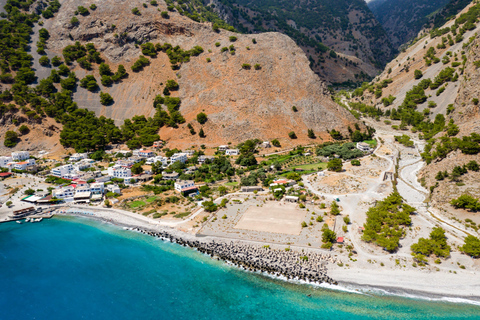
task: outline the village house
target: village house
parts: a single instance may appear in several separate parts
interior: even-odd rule
[[[294,196],[285,196],[285,202],[290,202],[294,203],[298,202],[299,198],[300,197]]]
[[[1,156],[0,159],[0,167],[4,168],[8,167],[8,164],[13,161],[12,157],[6,156]]]
[[[71,162],[75,162],[79,161],[83,159],[87,159],[88,157],[87,153],[76,153],[70,156],[68,161]]]
[[[263,188],[260,186],[243,186],[240,191],[243,192],[250,192],[259,191],[263,191]]]
[[[165,173],[162,175],[162,179],[165,180],[174,180],[178,179],[179,175],[177,172],[172,172],[174,173]]]
[[[225,154],[231,156],[235,156],[239,155],[239,150],[237,149],[227,149],[225,152]]]
[[[218,148],[218,150],[224,152],[228,149],[229,149],[229,146],[227,145],[220,145]]]
[[[170,162],[173,163],[177,161],[184,163],[187,161],[187,154],[183,153],[176,153],[170,157]]]
[[[61,166],[52,169],[51,172],[52,175],[57,177],[62,178],[66,177],[70,172],[74,170],[73,165],[69,164]]]
[[[198,163],[201,164],[205,163],[205,161],[209,160],[211,161],[215,158],[212,156],[208,156],[202,155],[198,157]]]
[[[271,145],[269,141],[265,141],[263,142],[262,143],[262,147],[265,148],[271,148]]]
[[[194,181],[186,180],[177,180],[174,184],[174,189],[179,192],[183,194],[182,195],[186,196],[186,195],[194,193],[198,193],[198,188],[195,186]]]
[[[362,142],[357,142],[356,147],[358,149],[365,152],[369,152],[373,150],[371,149],[369,144]]]
[[[35,159],[28,159],[28,160],[20,162],[15,162],[13,165],[13,169],[20,170],[24,171],[28,169],[27,168],[35,165]]]
[[[163,167],[166,167],[168,164],[168,159],[167,157],[159,156],[155,156],[157,157],[152,157],[147,159],[146,162],[147,165],[151,165],[155,163],[161,163]]]
[[[112,167],[109,167],[107,170],[109,176],[116,178],[123,179],[127,179],[132,177],[131,170],[128,168],[123,167],[116,165]]]
[[[95,182],[97,183],[92,183],[90,186],[90,192],[93,194],[98,194],[102,195],[104,192],[104,183],[102,182]]]
[[[90,163],[89,159],[84,159],[79,161],[74,165],[73,166],[74,170],[79,171],[81,171],[87,169],[91,167],[91,161]]]
[[[12,151],[11,156],[14,161],[22,161],[30,158],[29,153],[28,151],[19,151],[17,152],[13,152]]]
[[[113,192],[111,193],[121,194],[121,189],[118,187],[119,186],[114,184],[110,184],[106,186],[107,192]]]
[[[162,148],[164,146],[164,142],[160,140],[161,141],[156,141],[154,142],[152,147],[155,148]]]
[[[70,186],[66,186],[58,189],[52,190],[52,196],[55,198],[62,199],[66,200],[65,199],[73,198],[75,192],[74,187]]]
[[[151,150],[139,150],[138,152],[138,156],[142,158],[149,158],[155,156],[155,153]]]

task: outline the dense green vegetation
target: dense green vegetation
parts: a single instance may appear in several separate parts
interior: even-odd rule
[[[434,254],[438,257],[443,257],[445,258],[449,256],[451,248],[447,243],[447,239],[445,235],[445,230],[439,227],[434,227],[431,233],[429,238],[420,238],[419,241],[411,246],[412,253],[417,261],[424,261],[426,256],[431,256],[429,255]]]
[[[450,152],[457,150],[461,150],[462,153],[467,154],[478,154],[480,151],[480,135],[476,133],[473,133],[469,136],[465,136],[461,138],[445,136],[440,137],[438,140],[434,139],[430,139],[425,147],[424,151],[421,155],[424,160],[429,164],[434,160],[438,158],[442,159],[446,157]]]
[[[455,199],[452,199],[450,203],[456,208],[468,209],[471,211],[479,211],[480,209],[480,204],[479,200],[470,195],[466,194],[464,194],[459,197]]]
[[[410,215],[414,213],[415,209],[403,202],[402,197],[397,193],[393,193],[383,200],[378,202],[375,206],[370,208],[367,212],[367,220],[364,226],[365,228],[362,239],[368,242],[372,242],[382,247],[391,252],[395,251],[399,245],[399,241],[405,234],[404,227],[411,225],[411,219]]]
[[[465,238],[465,242],[461,249],[464,253],[476,258],[480,257],[480,239],[471,235],[469,235]]]
[[[357,158],[363,156],[364,154],[363,152],[356,148],[354,143],[346,143],[342,144],[338,143],[330,143],[328,142],[318,146],[315,153],[319,156],[328,157],[332,157],[336,155],[342,159],[347,160]]]

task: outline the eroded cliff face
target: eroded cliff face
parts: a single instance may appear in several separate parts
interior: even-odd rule
[[[174,12],[169,13],[170,18],[161,18],[161,11],[167,11],[166,4],[160,1],[158,5],[143,7],[144,2],[137,0],[126,1],[118,0],[94,1],[98,8],[86,16],[77,15],[80,22],[76,28],[69,23],[79,5],[89,7],[92,2],[64,0],[60,11],[54,19],[47,20],[44,26],[52,35],[48,42],[48,50],[60,53],[64,47],[77,41],[94,43],[114,71],[118,64],[124,64],[129,74],[128,78],[110,87],[100,86],[102,91],[110,93],[116,102],[110,106],[101,106],[98,94],[78,88],[74,98],[80,106],[114,119],[120,125],[124,119],[140,114],[151,116],[155,113],[153,102],[156,95],[161,94],[167,80],[174,79],[179,83],[179,90],[171,93],[182,100],[180,111],[187,122],[176,129],[164,127],[160,130],[160,136],[181,147],[193,144],[215,145],[228,142],[237,143],[251,138],[268,139],[278,138],[285,145],[313,142],[307,136],[307,129],[313,129],[317,136],[328,139],[328,130],[335,129],[347,134],[347,128],[357,121],[350,113],[332,101],[325,85],[309,67],[309,62],[303,51],[287,36],[277,33],[265,33],[253,35],[237,34],[222,30],[217,33],[212,30],[211,24],[195,22]],[[156,58],[149,59],[151,64],[136,74],[129,68],[142,52],[138,44],[146,42],[177,45],[186,51],[198,45],[204,49],[203,53],[182,64],[179,70],[172,70],[168,56],[161,51]],[[197,135],[192,136],[186,124],[191,123],[198,133],[200,125],[195,119],[199,112],[205,112],[209,119],[203,126],[207,138],[199,139]],[[95,64],[93,72],[74,67],[78,78],[83,78],[85,74],[93,74],[99,80],[98,68]],[[221,52],[222,47],[235,46],[235,53],[231,55],[230,50]],[[287,134],[293,130],[299,138],[291,141]],[[131,10],[137,6],[142,15],[134,15]],[[242,68],[243,64],[251,64],[250,70]],[[230,41],[229,36],[235,36],[237,41]],[[257,71],[254,67],[255,63],[261,66]],[[293,106],[297,106],[297,113],[292,110]]]
[[[467,134],[471,132],[480,133],[480,104],[477,99],[480,99],[480,52],[479,48],[480,44],[480,36],[476,35],[475,40],[465,49],[466,53],[467,59],[463,76],[461,78],[461,82],[458,94],[455,100],[453,116],[455,123],[459,124],[462,133]]]

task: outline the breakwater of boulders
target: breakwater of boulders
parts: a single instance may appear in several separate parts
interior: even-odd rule
[[[225,242],[190,240],[174,235],[166,231],[156,231],[146,230],[139,228],[128,228],[131,230],[139,232],[187,247],[193,248],[213,258],[227,262],[247,271],[260,272],[280,277],[282,276],[290,280],[301,280],[312,283],[319,283],[337,284],[337,282],[327,276],[327,270],[326,266],[328,262],[335,263],[340,262],[335,258],[327,253],[303,252],[294,251],[289,249],[285,250],[272,249],[268,246],[259,246],[255,245],[231,242]]]

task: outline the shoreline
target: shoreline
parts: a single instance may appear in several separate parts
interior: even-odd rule
[[[293,273],[287,273],[289,265],[284,265],[282,270],[275,269],[276,266],[270,266],[266,264],[267,260],[258,265],[251,264],[253,260],[243,261],[239,259],[230,259],[222,250],[231,245],[230,249],[235,248],[251,249],[255,247],[260,250],[259,244],[252,244],[245,240],[227,241],[216,239],[212,236],[202,237],[197,237],[174,228],[162,225],[155,221],[140,221],[143,223],[130,223],[117,214],[106,217],[67,213],[56,213],[55,216],[76,217],[81,217],[105,223],[151,236],[155,236],[165,241],[170,241],[195,250],[210,256],[210,258],[220,260],[241,270],[253,272],[284,281],[313,285],[328,289],[360,294],[368,294],[389,295],[424,300],[471,304],[480,306],[480,277],[466,274],[452,274],[452,279],[445,280],[445,274],[425,273],[400,270],[387,270],[378,268],[368,269],[354,268],[346,269],[340,268],[333,262],[324,264],[325,269],[319,269],[321,275],[307,273],[313,270],[310,269],[305,274],[300,273],[301,269],[295,269]],[[259,255],[248,254],[248,249],[246,256],[252,258],[258,258]],[[267,249],[272,252],[281,253],[286,252],[276,249]],[[307,252],[319,254],[317,250],[312,248]],[[212,251],[211,243],[220,251]],[[281,244],[274,247],[286,247]],[[444,283],[440,287],[438,283]],[[201,244],[200,249],[196,246]],[[293,248],[290,252],[295,252]]]

